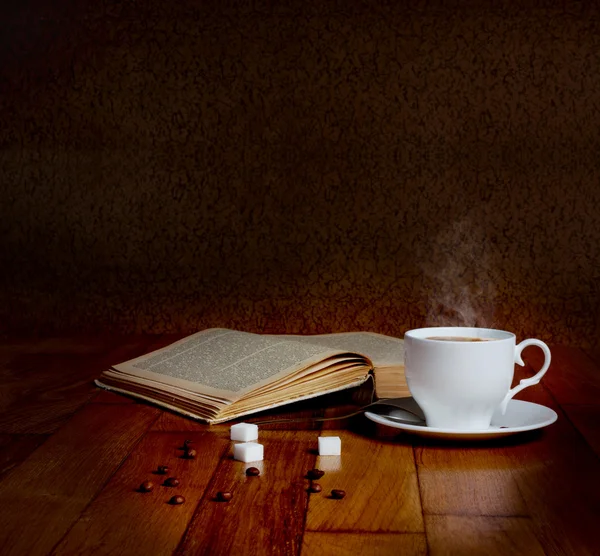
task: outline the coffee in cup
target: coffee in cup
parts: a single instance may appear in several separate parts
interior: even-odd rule
[[[525,340],[517,345],[515,335],[506,331],[480,328],[460,327],[435,327],[412,330],[405,334],[405,370],[407,383],[412,395],[424,412],[428,426],[456,430],[484,430],[489,428],[493,414],[498,407],[504,413],[510,399],[518,392],[527,387],[538,383],[549,367],[551,359],[550,350],[544,342],[536,339]],[[523,380],[514,388],[510,389],[514,373],[514,364],[524,365],[521,355],[522,350],[531,344],[543,349],[545,359],[542,368],[535,376]]]
[[[474,337],[464,336],[466,337],[460,336],[433,336],[426,338],[430,340],[447,341],[472,342],[481,342],[492,341],[494,338],[484,338]]]

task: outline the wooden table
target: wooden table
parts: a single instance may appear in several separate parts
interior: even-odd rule
[[[104,367],[172,342],[176,337],[92,337],[4,341],[0,343],[0,524],[0,553],[4,555],[67,554],[304,554],[600,554],[600,352],[553,346],[553,363],[541,386],[526,390],[522,398],[549,406],[559,413],[559,421],[542,431],[480,444],[458,444],[427,442],[372,423],[363,416],[320,424],[313,422],[261,427],[260,439],[266,448],[261,477],[245,477],[245,464],[232,460],[228,425],[208,427],[151,406],[96,389],[91,382]],[[353,409],[347,393],[292,406],[276,415],[285,417],[338,415]],[[319,458],[315,451],[321,427],[342,437],[342,458]],[[316,466],[325,470],[322,493],[308,495],[306,471]],[[153,473],[158,465],[168,465],[182,483],[176,488],[161,486],[162,477]],[[186,439],[191,439],[198,454],[195,460],[182,459],[180,447]],[[232,491],[233,499],[227,503],[213,500],[218,490]],[[145,494],[135,491],[144,479],[156,483],[153,491]],[[332,500],[327,494],[336,487],[348,492],[344,500]],[[167,503],[173,494],[184,495],[186,502],[178,507]],[[535,369],[540,363],[535,350],[524,354]]]

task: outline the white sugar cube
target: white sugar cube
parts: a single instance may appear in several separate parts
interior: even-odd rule
[[[244,443],[239,443],[234,445],[234,459],[239,461],[246,462],[262,461],[264,457],[264,448],[261,444],[253,442],[246,442]]]
[[[246,442],[258,439],[258,426],[254,424],[248,423],[238,423],[230,427],[230,436],[231,440],[235,441],[239,441]]]
[[[322,436],[318,438],[318,446],[319,456],[337,456],[341,455],[341,441],[340,437],[322,437]]]

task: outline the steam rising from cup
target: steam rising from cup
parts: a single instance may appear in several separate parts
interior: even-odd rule
[[[495,288],[492,280],[493,274],[488,242],[483,230],[467,218],[451,225],[440,233],[429,247],[428,252],[423,262],[424,279],[427,291],[427,326],[459,326],[494,327],[494,306]]]

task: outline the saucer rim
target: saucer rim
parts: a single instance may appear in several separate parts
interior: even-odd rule
[[[429,435],[458,436],[467,436],[471,437],[484,436],[501,436],[536,430],[553,424],[558,418],[558,414],[551,408],[542,404],[520,400],[510,400],[508,404],[507,412],[511,405],[517,405],[537,406],[543,408],[548,411],[548,418],[533,424],[516,427],[494,428],[472,430],[440,428],[436,427],[429,427],[425,424],[414,424],[402,423],[388,419],[387,416],[365,411],[365,416],[372,421],[382,425],[406,431]]]

